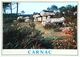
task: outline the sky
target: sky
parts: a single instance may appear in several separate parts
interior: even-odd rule
[[[38,12],[39,14],[42,10],[46,9],[45,10],[49,7],[51,7],[51,5],[56,5],[58,8],[62,6],[70,5],[74,6],[78,4],[77,2],[19,2],[19,12],[20,14],[22,10],[23,12],[24,10],[25,14],[33,14],[33,12]],[[16,8],[15,10],[14,8],[13,13],[16,12]],[[17,5],[13,5],[13,9],[15,6]]]

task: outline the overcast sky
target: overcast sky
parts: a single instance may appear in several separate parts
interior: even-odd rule
[[[43,3],[39,2],[20,2],[19,5],[19,12],[20,14],[22,10],[25,11],[25,14],[33,14],[33,12],[41,12],[43,10],[49,8],[47,7],[51,7],[51,5],[56,5],[58,8],[62,6],[70,5],[74,6],[78,4],[77,2],[66,2],[68,3],[62,2],[41,2]],[[16,8],[15,10],[12,11],[15,12],[16,12]],[[13,9],[15,6],[14,4]]]

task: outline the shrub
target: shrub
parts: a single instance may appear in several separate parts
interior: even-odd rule
[[[43,39],[42,34],[42,33],[34,28],[35,26],[36,25],[31,25],[31,27],[24,26],[23,28],[19,23],[17,23],[15,24],[14,22],[13,24],[5,25],[3,28],[3,46],[4,50],[5,48],[9,49],[20,48],[30,48],[28,49],[35,47],[33,48],[37,48],[37,44],[38,45],[40,40],[41,40],[42,37]],[[18,25],[17,26],[17,24],[18,24]]]
[[[26,20],[22,19],[19,19],[16,21],[20,22],[24,22]]]
[[[46,49],[54,49],[52,48],[57,49],[65,49],[63,48],[67,49],[71,49],[69,48],[73,49],[76,48],[76,42],[72,40],[68,40],[66,39],[64,40],[63,38],[59,37],[53,37],[55,36],[51,37],[45,37],[45,39],[42,35],[41,31],[35,29],[35,24],[32,22],[29,23],[29,25],[28,27],[26,22],[26,27],[24,24],[22,27],[21,23],[15,22],[17,23],[11,23],[13,24],[10,23],[4,24],[3,29],[3,48],[6,49],[40,49],[38,48],[43,49],[43,48]]]

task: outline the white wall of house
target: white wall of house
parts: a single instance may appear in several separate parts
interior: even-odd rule
[[[40,17],[38,17],[38,21],[42,21],[42,18]]]
[[[46,21],[47,18],[44,16],[42,17],[42,21]]]

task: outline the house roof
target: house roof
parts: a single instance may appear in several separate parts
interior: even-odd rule
[[[45,12],[52,12],[54,11],[43,10]]]

